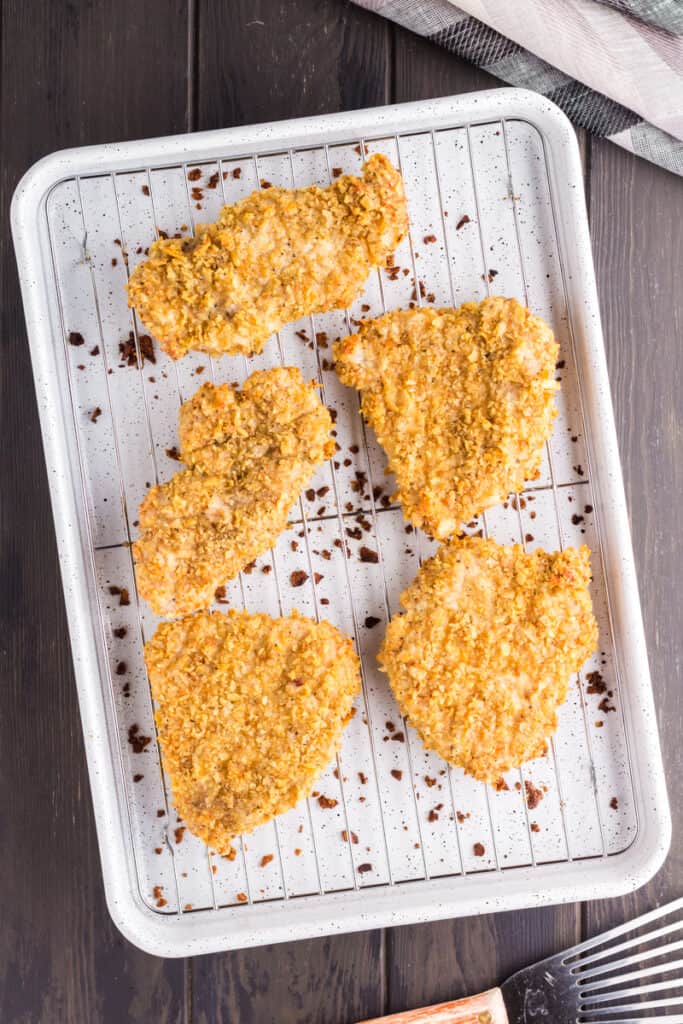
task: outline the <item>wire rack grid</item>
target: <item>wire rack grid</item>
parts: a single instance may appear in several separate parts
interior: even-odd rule
[[[543,134],[525,118],[494,117],[460,124],[253,152],[68,176],[51,188],[44,208],[61,333],[58,347],[66,381],[65,413],[76,444],[75,478],[84,512],[84,544],[92,576],[93,627],[101,654],[111,750],[121,782],[120,798],[138,898],[154,916],[201,919],[225,908],[247,914],[257,905],[315,901],[326,895],[387,888],[400,889],[484,874],[498,877],[531,868],[541,886],[549,867],[605,860],[628,849],[638,834],[639,821],[594,483],[581,388],[581,362],[568,312],[568,282]],[[537,479],[465,528],[531,550],[586,543],[592,548],[594,606],[600,629],[600,650],[575,678],[547,753],[487,788],[428,752],[399,711],[375,660],[386,623],[400,608],[400,594],[436,546],[404,522],[380,448],[360,416],[358,395],[341,385],[332,367],[331,344],[364,318],[406,305],[455,305],[491,294],[514,295],[551,323],[560,342],[558,418]],[[330,621],[353,636],[362,662],[362,689],[339,753],[306,801],[237,842],[235,858],[220,857],[193,836],[176,814],[159,750],[142,649],[158,622],[137,594],[130,546],[137,535],[137,508],[150,485],[166,481],[177,469],[177,410],[205,380],[242,382],[255,369],[288,363],[316,380],[333,415],[337,451],[304,490],[277,545],[225,586],[224,604],[281,615],[293,609]],[[341,173],[358,173],[367,154],[381,151],[403,172],[412,229],[388,265],[369,276],[364,292],[349,310],[316,315],[286,327],[256,357],[213,359],[195,351],[176,363],[166,356],[126,305],[125,283],[158,235],[185,235],[255,189],[331,184]]]

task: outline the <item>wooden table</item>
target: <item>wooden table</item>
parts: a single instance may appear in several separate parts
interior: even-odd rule
[[[490,77],[386,22],[336,0],[5,0],[2,9],[2,334],[1,559],[2,569],[2,755],[0,869],[0,1020],[5,1024],[94,1024],[98,1022],[286,1024],[338,1024],[480,990],[514,970],[630,914],[681,894],[683,861],[680,838],[682,795],[680,661],[681,498],[683,494],[681,431],[682,245],[683,181],[602,141],[584,140],[587,197],[613,392],[674,822],[674,842],[667,863],[651,885],[628,899],[378,931],[187,960],[159,960],[140,952],[117,933],[105,907],[40,437],[8,221],[10,197],[20,175],[41,155],[62,147],[218,127],[464,92],[499,84]]]

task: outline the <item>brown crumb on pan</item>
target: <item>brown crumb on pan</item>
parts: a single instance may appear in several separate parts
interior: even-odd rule
[[[535,809],[542,800],[544,795],[542,790],[535,786],[528,778],[524,783],[527,808],[531,809]]]
[[[143,753],[151,742],[151,737],[141,734],[139,725],[135,723],[128,728],[128,741],[132,748],[134,753],[139,754]]]

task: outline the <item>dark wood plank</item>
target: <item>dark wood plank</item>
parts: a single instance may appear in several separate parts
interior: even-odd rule
[[[395,1011],[483,990],[499,982],[515,970],[578,940],[581,915],[577,907],[568,906],[517,913],[509,913],[395,929],[387,932],[388,1009]],[[500,87],[498,80],[435,45],[400,28],[395,28],[395,55],[394,100],[405,101]]]
[[[389,95],[390,26],[386,21],[338,0],[238,0],[228,5],[216,0],[199,0],[198,41],[197,127],[205,129],[276,120],[387,103]]]
[[[2,162],[0,198],[2,289],[1,417],[3,442],[0,458],[2,515],[0,528],[3,704],[0,727],[3,767],[0,798],[1,842],[0,1019],[7,1024],[73,1024],[132,1021],[181,1022],[185,1015],[184,963],[154,959],[133,947],[114,929],[105,906],[70,654],[28,352],[9,231],[9,201],[18,177],[42,154],[66,146],[182,130],[186,105],[186,20],[184,0],[159,0],[143,5],[127,0],[114,4],[100,0],[85,5],[9,0],[2,5]]]
[[[197,128],[205,129],[381,104],[388,101],[390,27],[382,20],[334,0],[260,0],[241,0],[235,4],[201,0],[198,21]],[[380,931],[206,957],[193,961],[193,1021],[199,1024],[237,1020],[242,1024],[337,1024],[375,1015],[384,1010],[384,948]]]
[[[588,935],[680,895],[683,870],[682,816],[683,802],[683,761],[680,742],[683,706],[680,683],[681,648],[680,601],[683,566],[680,501],[683,490],[683,465],[680,453],[683,416],[681,346],[683,331],[683,296],[680,285],[683,248],[680,215],[683,204],[683,180],[604,141],[591,140],[590,212],[592,237],[611,383],[654,690],[674,825],[672,847],[665,865],[652,882],[630,897],[585,906],[585,927]]]

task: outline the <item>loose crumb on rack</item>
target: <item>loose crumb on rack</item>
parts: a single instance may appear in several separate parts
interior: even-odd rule
[[[128,728],[128,741],[132,748],[134,753],[139,754],[143,753],[151,742],[151,737],[140,733],[139,724],[135,723]]]
[[[357,871],[361,874],[366,873],[373,870],[371,863],[364,863],[359,865],[358,866]]]
[[[272,862],[274,858],[274,854],[267,854],[261,857],[259,866],[264,869],[268,864]]]
[[[162,896],[164,887],[163,885],[155,885],[153,888],[153,898],[158,899]]]
[[[337,806],[338,802],[335,798],[331,798],[321,794],[318,798],[318,803],[321,808],[326,809],[331,809]]]
[[[475,856],[480,857],[484,856],[486,851],[485,850],[485,846],[480,842],[476,842],[473,846],[473,852]]]
[[[596,694],[601,695],[607,693],[607,684],[599,671],[595,670],[588,673],[586,677],[588,684],[586,690],[587,694]]]
[[[543,798],[544,795],[542,790],[537,787],[529,780],[525,780],[524,783],[527,807],[530,809],[536,808]]]

